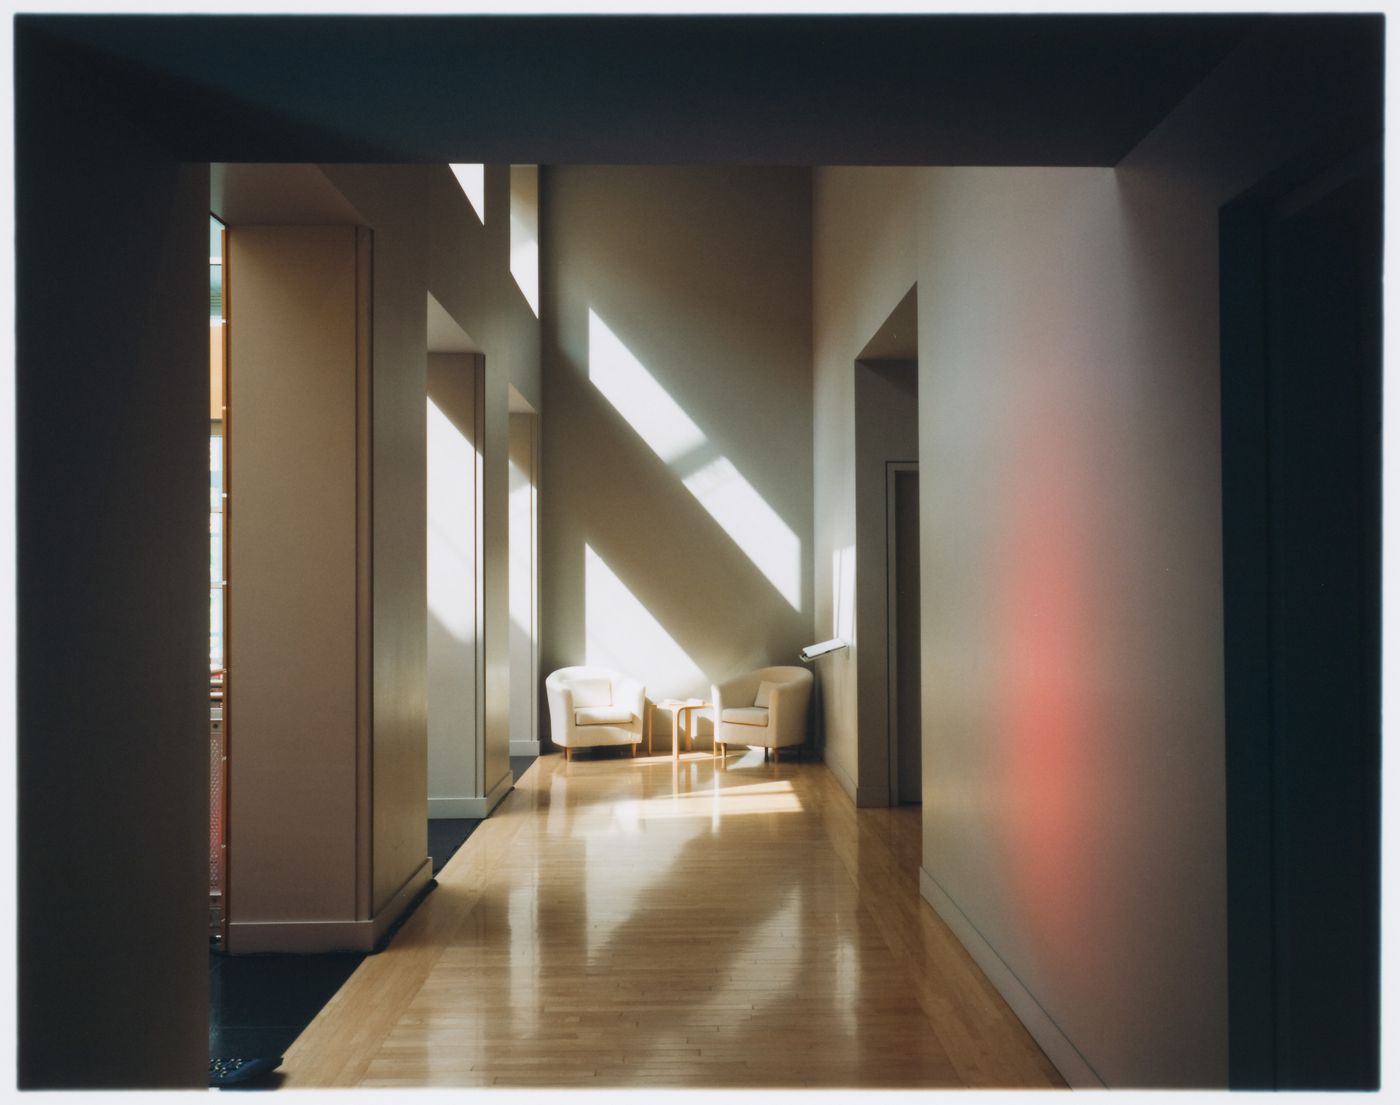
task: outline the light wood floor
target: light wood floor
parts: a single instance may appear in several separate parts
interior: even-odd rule
[[[539,759],[493,816],[473,834],[438,876],[439,884],[384,952],[368,958],[289,1050],[283,1068],[287,1087],[401,1086],[874,1088],[1062,1086],[1057,1072],[918,892],[919,809],[856,810],[821,763],[765,764],[756,750],[714,761],[708,752],[632,759],[601,751],[566,764],[558,754]]]

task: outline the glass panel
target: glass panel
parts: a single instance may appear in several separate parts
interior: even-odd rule
[[[223,610],[222,587],[210,587],[210,668],[223,668]]]
[[[222,553],[223,535],[222,514],[216,513],[210,513],[210,585],[221,584],[223,577],[223,560]]]
[[[210,319],[222,319],[222,264],[210,264]]]

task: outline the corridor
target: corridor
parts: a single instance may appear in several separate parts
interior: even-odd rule
[[[285,1055],[283,1087],[426,1086],[777,1088],[1053,1087],[1065,1083],[918,891],[920,809],[855,809],[820,762],[765,764],[759,749],[717,760],[704,750],[681,757],[541,757],[437,877],[439,884],[385,952],[367,959]]]

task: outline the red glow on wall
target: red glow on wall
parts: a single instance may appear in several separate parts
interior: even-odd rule
[[[1085,803],[1096,784],[1086,743],[1093,737],[1091,651],[1095,526],[1087,468],[1075,453],[1073,433],[1063,421],[1040,419],[1022,428],[1002,536],[1002,556],[997,564],[999,672],[1004,676],[1000,744],[1007,787],[1003,845],[1012,882],[1010,907],[1022,912],[1055,951],[1071,957],[1084,939],[1081,916],[1090,909],[1080,875],[1095,851],[1086,824]]]

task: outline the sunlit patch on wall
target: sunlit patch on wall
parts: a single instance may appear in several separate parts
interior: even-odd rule
[[[708,693],[709,682],[704,672],[676,642],[590,546],[585,545],[585,579],[586,663],[610,668],[643,680],[650,696]]]
[[[475,448],[430,398],[427,402],[427,593],[430,612],[455,639],[464,643],[475,639],[474,581],[475,577],[474,489],[472,481],[478,468]]]
[[[716,458],[682,479],[687,488],[795,610],[800,610],[801,543],[795,534],[725,456]]]
[[[509,477],[510,485],[508,511],[509,540],[508,563],[509,610],[512,626],[520,633],[530,637],[533,615],[531,565],[532,551],[530,542],[533,525],[533,512],[534,492],[529,473],[512,459],[509,464]]]
[[[854,638],[855,550],[852,544],[833,550],[832,557],[832,636],[848,641]]]
[[[595,312],[589,309],[589,379],[654,452],[669,465],[705,447],[707,440],[702,431]]]
[[[681,477],[682,483],[794,610],[801,610],[802,547],[800,539],[728,458],[722,455],[699,427],[593,309],[589,311],[589,379],[650,448]]]

